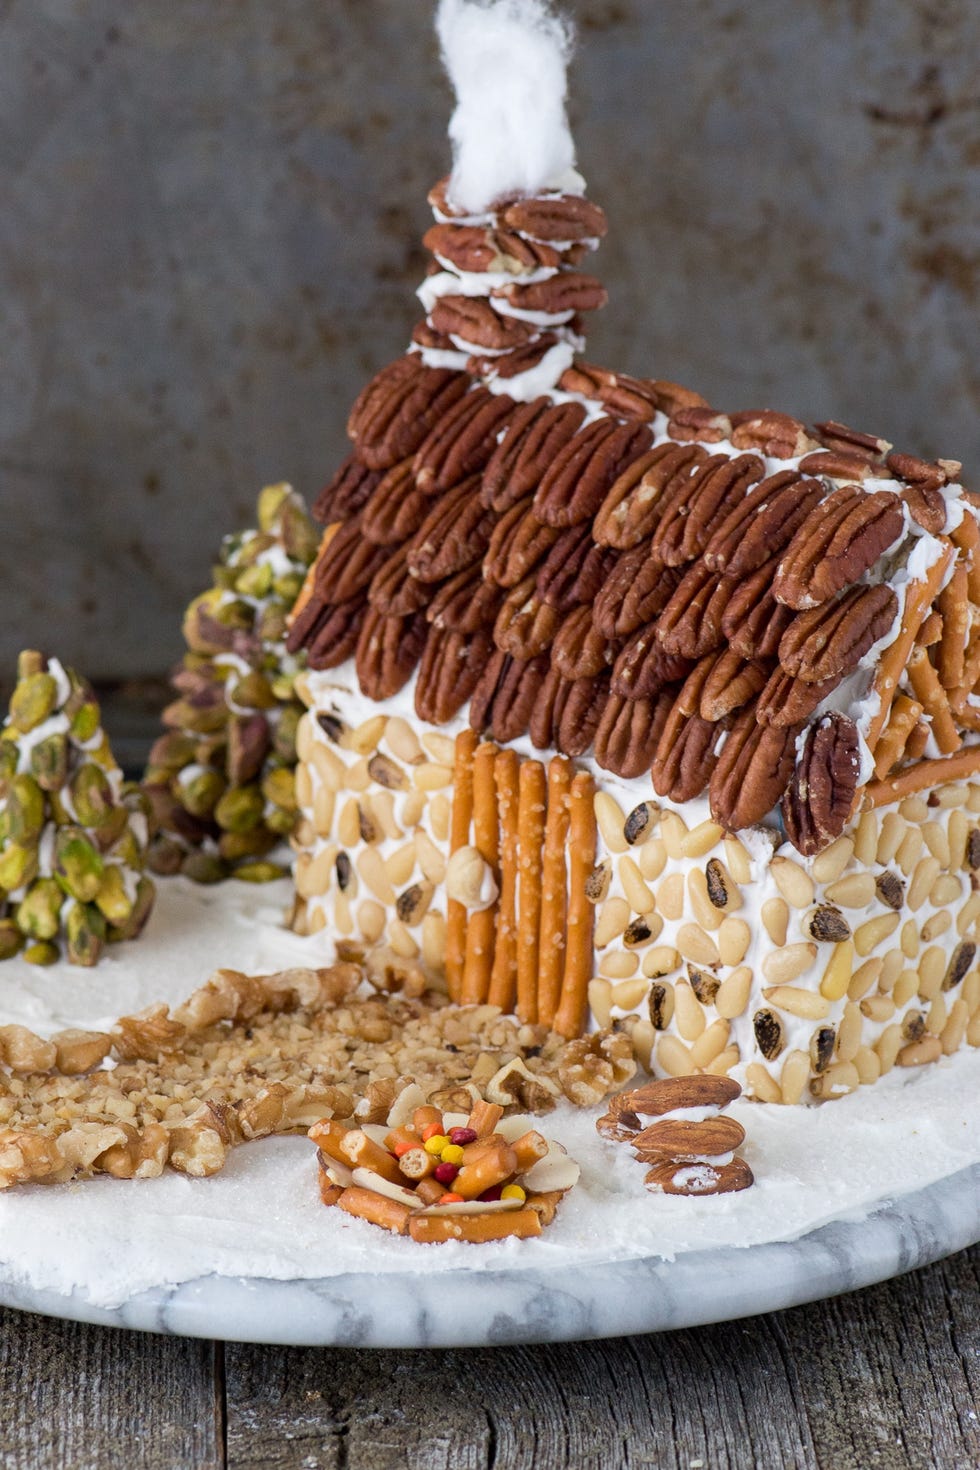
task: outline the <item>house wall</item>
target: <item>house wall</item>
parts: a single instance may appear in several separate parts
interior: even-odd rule
[[[179,654],[179,611],[202,584],[220,533],[246,522],[262,482],[287,476],[310,498],[342,452],[345,410],[364,376],[399,351],[414,318],[427,185],[445,170],[448,99],[429,32],[430,7],[399,0],[128,0],[6,0],[0,7],[0,161],[5,187],[0,223],[0,485],[1,671],[24,643],[38,643],[101,678],[156,672]],[[840,417],[923,453],[974,462],[980,449],[980,108],[975,75],[980,9],[969,0],[686,0],[576,0],[581,42],[572,80],[581,165],[611,222],[597,265],[613,296],[592,334],[594,354],[629,371],[686,380],[728,407],[780,406],[808,417]]]

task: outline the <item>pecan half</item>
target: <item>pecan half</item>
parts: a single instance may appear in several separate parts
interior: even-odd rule
[[[854,430],[843,424],[833,421],[826,421],[814,424],[814,431],[820,443],[829,449],[838,450],[857,454],[870,460],[881,459],[893,446],[886,440]]]
[[[307,641],[307,661],[310,668],[320,670],[336,667],[345,662],[353,653],[356,647],[361,627],[368,608],[367,598],[358,596],[348,601],[324,608],[322,620],[318,620]]]
[[[773,583],[773,594],[782,604],[801,610],[823,603],[859,579],[900,536],[905,526],[901,500],[890,490],[869,494],[855,486],[842,485],[815,508],[797,532],[778,566]]]
[[[363,536],[358,519],[343,523],[322,553],[317,564],[315,587],[322,599],[335,603],[346,602],[367,590],[374,576],[387,559],[389,553],[385,548],[374,545]]]
[[[721,750],[709,784],[709,802],[714,819],[731,831],[758,824],[776,806],[786,787],[793,770],[796,739],[802,726],[779,727],[758,725],[753,707],[749,706],[737,716]]]
[[[472,695],[484,667],[493,652],[493,645],[489,632],[483,629],[471,636],[445,632],[435,628],[429,628],[415,689],[415,710],[419,718],[433,724],[447,723]]]
[[[615,561],[614,553],[594,543],[590,526],[586,524],[561,532],[538,571],[536,591],[543,600],[560,612],[569,612],[582,604],[594,602]]]
[[[687,677],[692,669],[692,661],[667,652],[655,636],[656,624],[649,623],[633,634],[618,655],[613,668],[610,687],[615,694],[629,699],[648,698],[657,694],[665,687]]]
[[[811,855],[821,850],[841,834],[847,822],[856,792],[860,761],[859,736],[853,721],[835,711],[809,727],[782,804],[783,819],[791,842],[803,855]]]
[[[720,577],[701,561],[690,564],[663,611],[657,624],[657,635],[666,651],[696,660],[720,647],[724,641],[722,626],[723,615],[737,584],[733,578]]]
[[[887,477],[887,473],[860,454],[847,452],[840,450],[817,450],[805,456],[800,460],[798,468],[802,474],[851,482],[860,482],[872,475]]]
[[[776,655],[782,634],[792,621],[793,612],[775,601],[772,590],[772,581],[779,558],[775,558],[743,580],[733,579],[736,585],[722,618],[722,632],[733,648],[745,658],[768,658]]]
[[[481,561],[489,545],[496,517],[481,504],[477,492],[478,479],[474,476],[458,485],[436,501],[409,545],[407,564],[412,574],[426,582],[435,582],[456,574],[465,568]]]
[[[410,574],[407,562],[408,544],[391,553],[372,579],[368,593],[371,606],[390,616],[406,616],[424,609],[433,595],[433,587]]]
[[[492,705],[499,681],[504,671],[513,661],[509,655],[498,649],[494,648],[481,671],[470,701],[469,712],[469,726],[482,734],[488,732],[490,723]]]
[[[560,339],[552,332],[539,332],[530,342],[507,352],[487,356],[475,354],[467,360],[467,371],[476,377],[488,380],[505,380],[523,373],[536,366]]]
[[[776,667],[758,698],[756,717],[760,724],[778,726],[796,725],[809,719],[823,701],[840,683],[840,677],[832,677],[823,682],[815,683],[791,676],[781,667]]]
[[[416,346],[441,351],[451,351],[458,352],[459,350],[446,334],[436,332],[424,318],[414,325],[411,332],[411,340]]]
[[[667,433],[671,439],[681,442],[696,441],[702,443],[718,443],[730,437],[732,426],[731,419],[726,415],[706,406],[679,408],[669,420],[667,426]]]
[[[431,499],[418,488],[413,472],[411,459],[406,459],[384,474],[361,514],[360,524],[364,537],[377,546],[394,546],[402,544],[417,532],[431,508]]]
[[[610,486],[625,467],[649,448],[652,437],[648,427],[638,424],[622,424],[611,418],[602,418],[584,428],[559,453],[542,479],[535,496],[535,512],[545,523],[560,529],[590,520],[601,505]]]
[[[821,481],[804,479],[795,471],[782,471],[761,481],[725,517],[711,535],[704,550],[705,564],[738,577],[748,576],[787,546],[825,494]]]
[[[478,386],[457,402],[432,429],[416,454],[413,465],[416,482],[420,491],[428,494],[446,491],[465,478],[483,469],[495,449],[500,428],[514,410],[513,402],[505,394],[495,395]]]
[[[382,472],[370,469],[359,460],[356,454],[351,454],[341,465],[334,476],[319,493],[312,507],[312,515],[322,524],[349,519],[363,508],[382,478]]]
[[[476,728],[483,730],[498,742],[505,743],[518,739],[527,732],[533,710],[538,699],[548,671],[548,655],[541,655],[526,662],[506,656],[500,667],[493,691],[481,723],[477,724],[473,716],[480,692],[479,686],[471,704],[470,723]]]
[[[414,352],[396,360],[375,377],[362,391],[352,407],[347,426],[349,437],[354,441],[359,458],[371,469],[386,469],[416,451],[432,427],[470,386],[468,375],[448,369],[428,368]]]
[[[552,661],[563,678],[571,682],[581,679],[594,677],[606,669],[615,657],[618,645],[613,641],[607,639],[594,626],[591,608],[587,605],[581,605],[565,616],[554,639],[552,650]]]
[[[535,595],[533,577],[526,579],[513,588],[502,604],[493,627],[493,639],[498,648],[521,660],[529,660],[544,652],[552,642],[561,622],[559,614]]]
[[[663,551],[656,545],[656,535],[668,507],[682,505],[686,514],[686,503],[693,470],[706,459],[706,451],[699,445],[677,445],[667,442],[643,456],[644,472],[637,481],[629,472],[619,477],[605,498],[596,517],[594,534],[598,542],[621,549],[631,548],[653,534],[652,549],[665,564],[680,564],[678,559],[669,562]]]
[[[726,456],[714,456],[702,463],[694,472],[684,494],[677,494],[668,505],[665,501],[652,546],[669,565],[682,565],[692,560],[705,550],[721,521],[734,508],[743,502],[750,487],[763,476],[764,466],[758,456],[745,454],[732,459]]]
[[[530,340],[536,329],[532,324],[513,317],[503,317],[495,311],[486,299],[459,295],[444,295],[434,302],[428,318],[435,330],[477,348],[481,347],[495,351],[505,351],[522,346]]]
[[[795,458],[806,453],[814,444],[802,422],[786,414],[766,410],[759,412],[742,412],[731,415],[732,429],[731,441],[734,447],[741,449],[758,449],[770,457],[782,459]]]
[[[673,701],[669,693],[662,694],[655,701],[627,700],[610,693],[604,707],[595,738],[594,754],[598,765],[626,779],[639,776],[649,769],[655,756],[661,733]]]
[[[783,634],[779,646],[779,661],[788,673],[808,682],[817,683],[839,679],[853,670],[872,646],[890,630],[898,611],[898,599],[891,587],[860,585],[851,588],[836,600],[798,614]]]
[[[593,276],[573,271],[563,271],[546,279],[526,284],[515,283],[495,288],[491,294],[494,298],[506,300],[513,308],[551,314],[599,309],[606,304],[608,297],[602,282]]]
[[[550,467],[559,451],[569,442],[584,422],[585,410],[580,404],[570,403],[551,405],[546,398],[539,398],[518,407],[504,429],[504,435],[484,470],[481,494],[484,503],[499,512],[506,510],[536,490],[546,470]]]
[[[657,617],[670,600],[681,579],[681,572],[665,567],[659,559],[651,555],[648,542],[620,555],[602,586],[593,608],[595,626],[608,637],[626,636]]]
[[[601,208],[579,195],[559,195],[547,197],[533,197],[521,199],[508,205],[501,213],[500,219],[505,226],[535,240],[565,242],[575,242],[603,238],[607,228],[605,215]]]
[[[422,654],[427,634],[426,622],[421,614],[403,618],[385,616],[376,609],[369,607],[364,618],[355,653],[355,667],[361,690],[368,698],[379,701],[391,697],[403,687],[415,669]]]
[[[505,596],[504,588],[483,578],[481,566],[476,565],[465,569],[439,587],[428,607],[426,617],[431,624],[447,631],[471,634],[485,626],[492,626]]]
[[[679,802],[692,800],[701,795],[708,785],[717,761],[716,748],[726,726],[705,720],[696,714],[685,714],[675,705],[665,724],[652,766],[652,783],[657,794]]]
[[[513,232],[492,230],[479,226],[436,224],[425,233],[422,242],[425,248],[462,271],[475,273],[504,272],[515,274],[543,267],[555,268],[562,262],[561,254],[550,246],[524,240]]]
[[[592,747],[609,695],[608,673],[604,673],[595,677],[578,679],[570,683],[562,681],[555,699],[552,724],[554,745],[562,753],[573,758],[581,757]]]
[[[501,515],[494,528],[483,564],[484,575],[499,586],[507,588],[515,586],[540,564],[556,541],[560,533],[554,528],[544,525],[533,511],[533,498],[529,496]]]
[[[631,462],[613,483],[595,517],[592,527],[592,533],[596,543],[616,549],[628,549],[636,545],[641,538],[632,538],[622,528],[633,510],[634,502],[639,498],[641,506],[658,504],[664,481],[660,484],[644,485],[645,478],[671,451],[674,445],[662,444],[649,450]]]
[[[543,750],[555,744],[555,728],[559,699],[563,697],[563,691],[568,687],[558,672],[550,663],[535,702],[529,721],[528,730],[532,745],[537,749]]]
[[[757,659],[746,660],[736,649],[727,648],[718,656],[702,688],[699,707],[701,717],[710,721],[718,721],[740,709],[761,692],[767,683],[770,667],[765,661]]]
[[[654,387],[647,381],[578,361],[561,375],[558,387],[565,392],[579,394],[584,397],[602,403],[609,413],[624,419],[635,419],[645,422],[652,421],[658,406]]]

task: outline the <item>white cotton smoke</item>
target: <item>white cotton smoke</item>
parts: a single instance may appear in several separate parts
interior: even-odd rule
[[[554,13],[549,0],[440,0],[436,24],[444,62],[456,93],[457,105],[448,128],[455,156],[448,196],[455,207],[473,215],[484,211],[497,199],[510,192],[532,193],[565,182],[576,158],[565,109],[567,66],[574,36],[570,25]]]

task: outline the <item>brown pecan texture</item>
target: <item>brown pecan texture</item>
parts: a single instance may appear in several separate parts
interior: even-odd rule
[[[441,296],[433,305],[428,319],[436,330],[478,348],[482,347],[493,351],[508,350],[522,346],[533,336],[535,329],[531,324],[512,317],[504,317],[497,313],[485,299],[458,295]]]
[[[348,434],[355,444],[359,458],[371,469],[387,469],[402,459],[415,453],[431,428],[470,386],[467,375],[450,370],[430,368],[424,365],[417,354],[409,354],[390,364],[369,383],[356,400],[348,420]]]
[[[417,532],[431,508],[431,499],[419,489],[412,471],[412,460],[406,459],[384,474],[361,514],[360,524],[364,537],[377,546],[398,546]]]
[[[416,454],[413,465],[415,478],[421,492],[431,494],[448,490],[462,480],[482,469],[496,448],[497,432],[514,408],[512,402],[505,394],[495,395],[482,388],[477,388],[460,399],[430,432]]]
[[[742,501],[731,509],[712,532],[704,550],[705,562],[714,569],[739,577],[745,577],[757,570],[789,544],[796,533],[819,503],[824,493],[824,487],[819,481],[803,479],[796,471],[782,471],[756,484]]]
[[[409,679],[421,656],[426,641],[427,629],[424,616],[419,613],[406,618],[386,617],[369,606],[362,625],[355,654],[355,668],[362,692],[369,698],[380,701],[389,698],[399,691]]]
[[[731,831],[758,824],[776,806],[786,787],[793,770],[796,739],[801,726],[778,727],[757,724],[754,706],[749,706],[738,716],[723,745],[709,783],[709,799],[712,813],[717,821]]]
[[[494,298],[506,300],[513,308],[553,314],[599,309],[607,303],[607,293],[601,282],[595,277],[582,273],[567,271],[530,284],[512,284],[497,288],[491,293]]]
[[[809,728],[782,804],[782,811],[787,833],[794,846],[806,856],[818,852],[841,835],[850,813],[857,787],[860,759],[858,731],[852,721],[841,713],[834,712]]]
[[[772,591],[779,602],[799,610],[810,608],[828,600],[860,578],[901,535],[904,525],[901,499],[890,490],[867,494],[858,487],[845,485],[832,492],[807,518],[795,535],[777,569]]]
[[[495,520],[494,513],[483,508],[478,495],[478,479],[474,477],[463,482],[436,502],[413,538],[408,551],[407,564],[412,574],[426,582],[437,582],[481,561],[488,547]]]
[[[351,454],[341,465],[335,475],[319,493],[312,507],[312,515],[323,524],[348,519],[357,514],[367,502],[382,478],[382,472],[370,469],[358,459],[357,454]]]
[[[491,457],[484,472],[481,493],[484,503],[499,512],[505,511],[537,489],[545,472],[585,421],[585,410],[581,405],[573,403],[550,405],[544,397],[518,407],[506,427],[503,438]]]
[[[602,418],[589,425],[568,442],[545,473],[535,496],[535,512],[542,521],[559,529],[580,524],[591,519],[602,503],[610,486],[625,466],[645,452],[650,447],[651,433],[645,426],[637,424],[620,424],[610,418]]]
[[[609,693],[595,737],[595,758],[599,765],[625,778],[637,777],[649,770],[655,757],[659,740],[673,701],[669,694],[661,695],[656,701],[628,700]]]
[[[817,683],[840,678],[854,669],[871,647],[890,630],[898,611],[898,600],[893,590],[885,585],[870,586],[860,585],[851,588],[837,599],[797,615],[781,637],[779,648],[780,663],[787,672],[806,682]]]
[[[433,724],[447,723],[472,695],[485,665],[494,651],[490,633],[483,629],[471,636],[444,632],[435,628],[429,628],[415,689],[415,709],[419,718]]]
[[[576,242],[602,238],[607,228],[605,214],[598,206],[578,195],[557,195],[552,197],[520,199],[502,210],[501,221],[505,227],[535,240],[550,242]]]

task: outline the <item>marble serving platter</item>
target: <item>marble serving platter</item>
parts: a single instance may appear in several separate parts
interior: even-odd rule
[[[298,1346],[441,1347],[564,1341],[676,1329],[772,1311],[863,1287],[928,1264],[980,1240],[980,1165],[974,1165],[915,1192],[882,1205],[866,1218],[833,1220],[795,1241],[692,1252],[669,1260],[652,1256],[594,1264],[589,1267],[522,1265],[507,1269],[358,1272],[299,1280],[207,1275],[170,1287],[143,1291],[111,1308],[92,1305],[81,1288],[67,1294],[32,1287],[0,1274],[0,1304],[68,1319],[163,1333]]]

